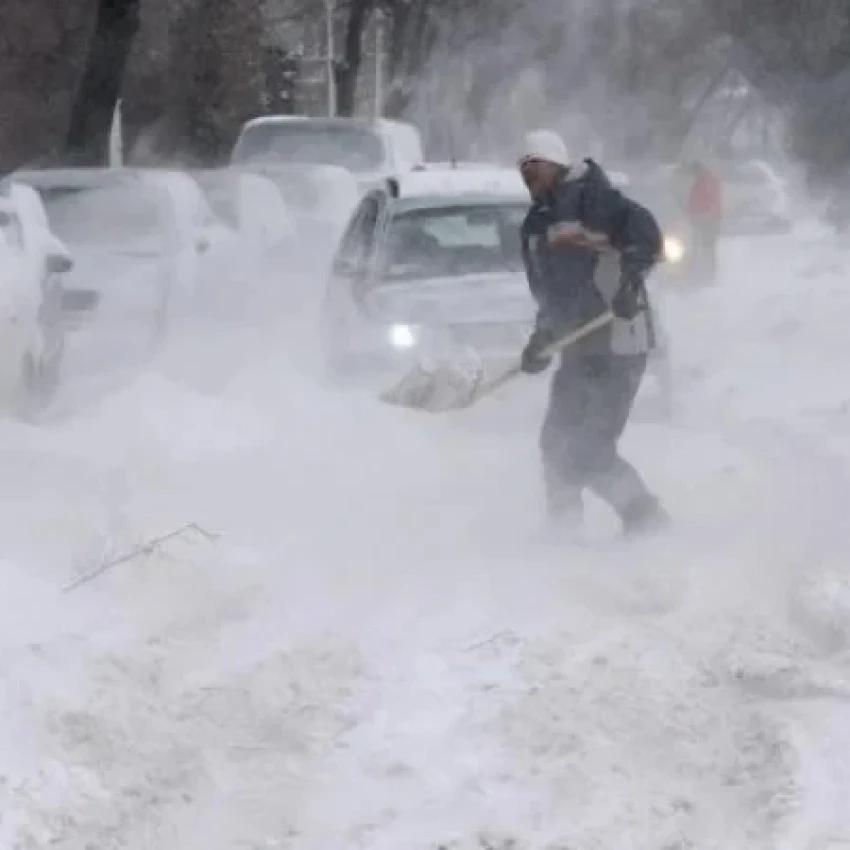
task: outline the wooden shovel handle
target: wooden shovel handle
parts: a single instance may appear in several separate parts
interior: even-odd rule
[[[608,325],[614,317],[610,310],[606,312],[576,329],[560,337],[548,345],[541,354],[546,357],[551,357],[590,334]],[[477,400],[491,394],[522,373],[521,365],[518,363],[493,379],[481,383],[474,394],[474,399]]]

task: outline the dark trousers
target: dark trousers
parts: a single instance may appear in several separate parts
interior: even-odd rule
[[[618,442],[625,428],[647,365],[647,355],[581,355],[566,351],[552,381],[549,405],[544,420],[540,442],[550,507],[554,511],[580,508],[581,491],[587,489],[608,503],[621,515],[651,496],[639,474],[618,452]]]

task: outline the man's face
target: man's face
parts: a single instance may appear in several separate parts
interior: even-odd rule
[[[545,160],[533,159],[527,159],[520,166],[520,173],[532,197],[538,198],[545,194],[551,187],[558,173],[558,166]]]

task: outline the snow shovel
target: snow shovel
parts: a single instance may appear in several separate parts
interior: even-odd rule
[[[391,405],[429,412],[447,412],[464,410],[476,404],[479,400],[492,394],[522,373],[519,362],[492,378],[486,378],[482,364],[478,361],[474,364],[445,364],[435,367],[419,365],[390,389],[381,394],[381,400]],[[614,314],[606,312],[577,329],[566,334],[549,345],[543,352],[545,356],[551,356],[611,322]]]

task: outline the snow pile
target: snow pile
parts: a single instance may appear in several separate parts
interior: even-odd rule
[[[848,754],[847,715],[826,702],[850,695],[850,678],[837,653],[847,648],[846,485],[839,431],[827,417],[814,431],[805,408],[827,403],[793,369],[826,376],[842,356],[840,280],[798,276],[778,239],[731,247],[723,286],[667,305],[685,410],[677,423],[637,425],[625,444],[678,517],[676,536],[631,547],[607,541],[612,519],[595,505],[591,517],[596,542],[583,548],[541,538],[536,436],[528,431],[477,427],[488,416],[532,423],[522,392],[469,415],[434,417],[412,414],[322,387],[309,360],[310,323],[259,333],[254,326],[194,328],[131,385],[69,420],[39,431],[5,426],[3,659],[0,675],[0,847],[153,850],[264,848],[295,850],[658,848],[801,850],[841,833],[849,781],[817,735]],[[66,593],[62,588],[123,555],[131,557]],[[789,330],[778,347],[772,332],[784,322]]]

